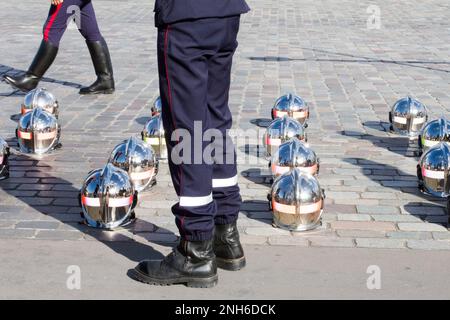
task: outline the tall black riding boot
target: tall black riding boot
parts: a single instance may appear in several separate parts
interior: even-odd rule
[[[134,269],[132,276],[137,280],[152,285],[165,285],[184,284],[189,287],[204,288],[214,287],[218,281],[217,268],[214,254],[212,241],[190,242],[185,240],[181,240],[177,248],[163,260],[148,260],[140,262],[138,266]]]
[[[215,227],[214,244],[213,244],[216,257],[217,265],[219,268],[231,271],[237,271],[245,267],[246,263],[244,252],[242,246],[240,242],[239,235],[236,222],[232,224],[222,225],[216,225]]]
[[[24,75],[18,76],[4,76],[4,80],[11,85],[16,88],[24,92],[30,91],[36,88],[39,82],[54,61],[56,57],[58,52],[58,48],[47,42],[43,40],[37,53],[31,65],[28,70]]]
[[[84,95],[91,94],[112,94],[115,90],[115,85],[113,75],[113,69],[109,51],[106,41],[103,38],[101,41],[89,42],[91,41],[86,41],[90,53],[97,77],[97,80],[93,84],[88,87],[81,88],[79,93]]]

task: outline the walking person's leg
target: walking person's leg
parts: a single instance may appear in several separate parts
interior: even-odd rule
[[[80,94],[97,94],[101,93],[106,94],[110,94],[115,91],[115,87],[112,64],[108,46],[99,29],[94,8],[91,0],[83,0],[79,11],[80,15],[78,28],[80,32],[85,39],[88,47],[97,77],[96,81],[88,87],[81,88]]]
[[[208,80],[208,106],[210,113],[211,127],[220,130],[223,140],[218,142],[216,146],[220,149],[213,172],[213,197],[217,206],[217,213],[215,219],[215,231],[214,250],[216,255],[218,267],[229,270],[238,270],[244,267],[246,262],[243,249],[240,243],[237,222],[241,204],[240,190],[238,184],[238,178],[235,148],[227,132],[232,126],[232,115],[228,106],[232,62],[234,53],[237,47],[236,39],[239,28],[239,16],[227,18],[227,40],[218,53],[209,59],[208,64],[209,75]]]
[[[65,0],[64,2],[58,5],[51,5],[48,16],[43,28],[43,39],[36,55],[27,72],[20,76],[4,76],[5,81],[21,91],[27,92],[36,88],[38,84],[55,59],[57,55],[60,41],[67,27],[67,21],[71,15],[67,11],[70,6],[80,4],[82,0]]]

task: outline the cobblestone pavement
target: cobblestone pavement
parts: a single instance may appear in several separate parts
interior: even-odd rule
[[[240,162],[240,183],[244,200],[240,222],[243,242],[249,244],[284,246],[389,248],[450,250],[450,233],[447,228],[448,219],[443,201],[422,195],[417,190],[415,143],[387,132],[387,117],[390,106],[398,99],[410,94],[428,105],[432,117],[448,114],[450,106],[450,29],[448,1],[377,1],[381,14],[381,28],[373,30],[367,27],[369,1],[301,0],[249,0],[253,10],[242,19],[240,47],[235,60],[231,93],[231,102],[236,128],[262,131],[269,121],[270,109],[276,97],[292,90],[309,101],[312,111],[308,132],[310,144],[321,158],[320,181],[327,195],[322,228],[311,232],[294,234],[272,227],[266,197],[270,187],[265,171],[267,163],[259,152],[259,139],[253,138],[238,147]],[[139,134],[150,113],[150,103],[158,94],[155,35],[152,17],[152,1],[135,1],[96,0],[95,4],[103,33],[109,42],[116,73],[117,93],[112,96],[80,97],[78,87],[94,80],[93,69],[83,40],[75,29],[68,30],[63,40],[59,56],[42,84],[57,96],[61,105],[62,149],[41,159],[21,154],[15,148],[14,131],[23,94],[14,91],[6,84],[0,84],[0,134],[13,148],[11,179],[0,183],[0,238],[14,238],[91,241],[95,240],[151,242],[170,245],[177,241],[177,232],[169,207],[176,201],[166,164],[162,163],[157,186],[140,197],[140,204],[136,211],[139,220],[129,228],[112,233],[89,229],[80,224],[80,210],[77,200],[78,191],[88,172],[104,165],[113,147],[123,139]],[[0,17],[2,32],[0,74],[12,74],[27,68],[39,43],[42,24],[47,12],[47,1],[24,0],[19,2],[3,2]]]

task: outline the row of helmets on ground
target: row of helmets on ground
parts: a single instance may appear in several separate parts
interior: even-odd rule
[[[80,192],[80,201],[82,209],[82,214],[88,226],[105,229],[113,229],[131,222],[134,218],[134,209],[137,203],[137,195],[155,184],[160,160],[168,155],[165,150],[164,137],[160,112],[160,100],[157,98],[152,109],[151,125],[147,124],[142,133],[142,140],[132,137],[116,146],[112,152],[107,164],[104,168],[94,170],[88,174]],[[43,155],[61,147],[60,140],[61,130],[58,122],[59,106],[57,99],[47,89],[39,88],[29,92],[25,97],[21,109],[21,115],[16,132],[19,151],[26,154],[37,155]],[[10,149],[6,141],[0,138],[0,181],[9,177],[9,163]],[[159,143],[154,143],[157,138]]]
[[[59,147],[60,129],[58,122],[58,102],[54,96],[46,90],[41,88],[30,91],[25,97],[20,109],[20,117],[16,131],[16,136],[19,149],[22,153],[42,155]],[[6,141],[0,138],[0,181],[9,178],[9,163],[10,149]]]
[[[158,97],[154,102],[151,110],[152,116],[141,133],[141,140],[134,137],[124,141],[114,148],[105,167],[90,172],[84,183],[80,193],[80,200],[85,220],[88,225],[99,229],[113,230],[131,223],[135,218],[134,210],[138,202],[138,194],[147,190],[156,184],[156,177],[159,167],[159,160],[168,158],[161,116],[161,101]]]
[[[273,223],[277,227],[291,231],[305,231],[317,228],[321,223],[321,216],[323,211],[325,194],[317,178],[320,166],[319,160],[316,154],[308,145],[306,131],[310,114],[309,106],[302,98],[294,94],[286,94],[279,98],[275,103],[272,109],[272,121],[266,130],[263,140],[267,154],[270,159],[269,165],[273,180],[272,188],[268,196],[269,205],[273,213]]]
[[[449,146],[450,140],[450,122],[444,117],[428,121],[428,111],[426,106],[417,100],[410,97],[406,97],[396,102],[393,107],[389,115],[391,126],[391,131],[418,141],[418,150],[417,154],[420,158],[417,167],[417,174],[419,181],[419,188],[422,192],[435,197],[446,198],[450,196],[450,150]]]

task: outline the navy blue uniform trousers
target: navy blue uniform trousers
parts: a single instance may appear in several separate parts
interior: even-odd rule
[[[50,42],[54,47],[59,47],[60,41],[70,21],[75,20],[82,36],[88,41],[93,42],[103,40],[98,26],[94,9],[91,0],[64,0],[63,4],[55,5],[51,5],[48,17],[44,25],[43,32],[43,37],[46,42]]]
[[[228,224],[237,221],[241,202],[236,164],[235,148],[227,134],[232,125],[232,116],[228,104],[232,59],[237,46],[237,36],[239,28],[240,16],[188,20],[163,25],[158,28],[158,58],[162,107],[162,114],[169,154],[169,164],[172,180],[180,201],[172,208],[181,237],[189,241],[204,241],[212,238],[215,224]],[[190,161],[180,163],[175,161],[172,153],[177,145],[183,138],[176,132],[189,133],[192,138],[190,143],[191,149]],[[200,149],[194,150],[195,137],[200,136],[212,128],[221,133],[213,138],[205,137]],[[200,153],[207,152],[212,140],[217,149],[214,153],[214,162],[208,161]]]

